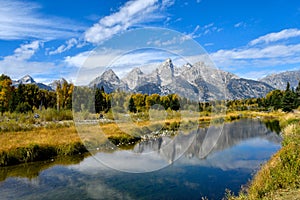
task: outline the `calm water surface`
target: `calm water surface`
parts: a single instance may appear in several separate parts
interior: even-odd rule
[[[255,120],[242,120],[237,122],[226,124],[221,135],[215,143],[203,145],[204,137],[203,130],[198,130],[194,135],[193,142],[185,154],[176,161],[172,160],[177,151],[173,149],[160,151],[161,144],[171,139],[166,137],[142,142],[138,144],[131,150],[120,150],[111,154],[121,159],[129,151],[139,153],[150,151],[158,151],[157,156],[170,163],[167,167],[149,173],[128,173],[109,168],[93,157],[86,157],[80,156],[64,158],[55,161],[39,162],[4,168],[0,168],[0,199],[20,199],[24,200],[41,199],[156,199],[200,199],[205,196],[211,199],[222,199],[227,188],[236,193],[240,190],[241,186],[246,184],[261,164],[270,158],[280,147],[281,138],[275,133],[268,129],[262,122]],[[153,165],[154,160],[146,157],[142,160],[141,165],[146,167]],[[208,152],[204,147],[205,145],[211,147]],[[188,140],[184,136],[181,140]],[[103,157],[103,152],[98,154]],[[127,163],[124,159],[121,163]]]

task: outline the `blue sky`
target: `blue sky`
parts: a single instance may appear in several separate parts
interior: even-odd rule
[[[0,0],[0,73],[5,73],[15,80],[29,73],[38,81],[48,82],[61,77],[74,81],[79,69],[94,48],[102,45],[102,59],[112,60],[119,55],[119,51],[111,47],[107,41],[127,31],[145,27],[156,27],[170,29],[186,35],[199,43],[207,52],[218,68],[234,73],[241,77],[257,79],[266,75],[283,71],[299,69],[300,65],[300,2],[296,0],[285,1],[281,0],[270,1],[246,0],[242,1],[234,0],[140,0],[130,1],[78,0],[74,1],[68,0],[53,1],[43,0],[20,1],[16,0]],[[129,45],[135,41],[123,41],[123,46]],[[164,58],[160,55],[157,60]],[[166,44],[161,41],[160,46]]]

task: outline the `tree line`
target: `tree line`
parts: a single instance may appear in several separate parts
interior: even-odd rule
[[[286,89],[284,90],[279,90],[277,89],[270,92],[264,97],[262,98],[254,98],[239,100],[233,100],[227,101],[227,108],[233,110],[252,110],[267,111],[278,110],[280,109],[285,112],[290,112],[295,109],[297,109],[300,105],[300,80],[298,84],[298,85],[295,89],[291,87],[289,82],[287,82]]]
[[[85,110],[98,113],[103,112],[108,112],[111,108],[119,111],[142,112],[157,104],[161,105],[165,109],[178,110],[180,107],[179,96],[175,94],[170,94],[165,96],[161,96],[157,94],[150,95],[140,94],[131,94],[121,91],[117,91],[109,94],[105,92],[103,87],[99,88],[92,88],[81,86],[76,86],[72,83],[68,83],[66,80],[58,81],[56,83],[56,91],[51,91],[40,89],[36,84],[21,84],[16,87],[12,86],[12,81],[9,76],[2,74],[0,77],[0,111],[3,115],[4,112],[13,112],[22,113],[31,112],[35,109],[41,109],[54,108],[58,110],[74,109],[76,111],[81,111]]]
[[[274,90],[269,93],[263,98],[256,98],[232,100],[222,100],[206,102],[197,102],[189,100],[176,94],[170,94],[162,96],[158,94],[153,94],[127,93],[123,91],[116,91],[109,94],[105,92],[103,87],[97,88],[98,87],[91,88],[87,87],[77,86],[64,80],[56,82],[56,91],[50,91],[40,89],[37,85],[31,84],[21,84],[17,87],[12,86],[12,81],[10,77],[3,74],[0,77],[0,113],[13,112],[24,113],[32,111],[35,109],[41,109],[54,108],[58,110],[67,110],[81,111],[85,110],[94,113],[106,112],[112,110],[119,112],[142,112],[147,111],[154,106],[159,109],[170,109],[176,111],[180,109],[185,110],[216,112],[223,110],[231,111],[238,110],[256,110],[261,111],[276,110],[280,109],[286,112],[290,112],[300,106],[300,81],[296,89],[291,88],[288,82],[285,91],[278,90]]]
[[[74,111],[81,111],[85,110],[96,113],[107,112],[111,109],[118,112],[132,112],[134,113],[148,111],[151,107],[156,105],[163,109],[179,110],[181,105],[180,98],[177,94],[172,94],[161,96],[158,94],[150,94],[152,95],[136,93],[133,94],[118,90],[109,94],[105,92],[103,87],[97,88],[79,87],[75,87],[74,90],[73,107]]]
[[[3,115],[4,112],[13,112],[24,113],[32,111],[35,109],[49,108],[66,109],[72,109],[72,96],[74,85],[64,80],[62,82],[56,83],[56,91],[51,91],[40,89],[37,85],[33,84],[21,84],[16,87],[12,86],[12,81],[10,77],[3,74],[0,77],[0,111]]]

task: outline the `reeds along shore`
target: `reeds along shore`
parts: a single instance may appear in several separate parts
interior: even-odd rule
[[[239,200],[274,199],[278,200],[291,199],[293,200],[300,199],[300,128],[300,117],[298,111],[295,111],[298,113],[292,113],[286,114],[278,118],[282,131],[283,140],[282,144],[282,148],[276,153],[272,157],[269,161],[264,164],[254,177],[245,190],[241,191],[239,195],[235,196],[228,190],[226,195],[227,199],[234,200]]]

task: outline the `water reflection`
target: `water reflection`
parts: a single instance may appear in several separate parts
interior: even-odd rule
[[[71,156],[57,157],[54,159],[49,160],[45,161],[26,163],[22,164],[13,166],[5,167],[0,167],[0,181],[3,181],[10,177],[18,177],[23,178],[33,179],[39,176],[40,172],[57,165],[62,165],[66,166],[70,165],[77,164],[84,160],[84,158],[89,156],[88,152],[87,154]]]
[[[162,144],[170,142],[170,138],[166,137],[144,141],[135,146],[131,152],[147,154],[147,152],[157,152],[151,156],[142,158],[138,164],[144,167],[155,164],[162,161],[167,162],[171,161],[171,165],[161,170],[149,173],[132,174],[114,170],[102,164],[93,157],[87,157],[82,161],[78,160],[66,167],[60,164],[41,167],[22,168],[12,167],[0,173],[6,173],[0,186],[1,199],[200,199],[203,195],[213,199],[221,199],[227,187],[236,193],[242,185],[246,183],[261,163],[269,159],[272,154],[280,148],[281,137],[270,131],[262,122],[254,120],[243,120],[225,125],[217,143],[205,138],[207,133],[205,129],[201,129],[190,134],[181,136],[179,142],[187,142],[195,136],[190,147],[180,159],[174,162],[172,160],[178,151],[179,146],[170,145],[169,148],[161,148]],[[106,156],[117,155],[119,159],[123,159],[122,163],[126,163],[126,150],[105,154]],[[25,173],[28,169],[32,173]],[[9,177],[20,177],[18,178],[7,178]],[[24,170],[24,174],[19,173]],[[41,164],[36,162],[37,166]]]
[[[266,125],[258,120],[249,120],[245,119],[237,122],[228,123],[223,126],[211,126],[207,128],[200,128],[196,131],[192,131],[188,134],[181,133],[172,138],[167,136],[149,139],[136,144],[133,150],[121,151],[116,151],[112,153],[107,153],[103,152],[95,154],[94,157],[100,162],[111,168],[127,172],[132,172],[136,173],[153,171],[169,165],[185,153],[191,157],[195,156],[200,159],[205,159],[209,154],[229,148],[244,140],[256,137],[265,138],[270,141],[280,144],[281,138],[266,127]]]

